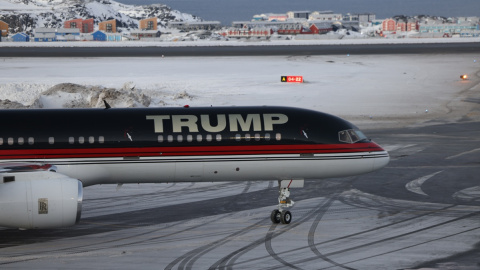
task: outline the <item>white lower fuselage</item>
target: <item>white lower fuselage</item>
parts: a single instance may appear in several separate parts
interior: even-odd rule
[[[209,156],[179,156],[157,157],[123,157],[101,158],[83,158],[36,160],[15,160],[15,162],[38,163],[46,163],[55,165],[58,172],[80,180],[84,186],[99,184],[142,183],[187,182],[242,181],[262,181],[294,179],[318,179],[351,176],[370,172],[385,166],[389,162],[388,152],[382,151],[380,152],[366,152],[323,154],[288,154],[266,155],[231,155]]]

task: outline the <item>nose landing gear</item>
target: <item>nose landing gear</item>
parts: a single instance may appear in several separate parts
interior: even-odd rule
[[[279,200],[278,209],[272,210],[270,217],[272,222],[276,224],[280,223],[285,224],[289,224],[292,219],[292,215],[290,211],[282,209],[285,208],[291,207],[294,205],[294,201],[290,199],[290,187],[303,187],[304,180],[280,180],[279,183],[279,193],[278,202]]]

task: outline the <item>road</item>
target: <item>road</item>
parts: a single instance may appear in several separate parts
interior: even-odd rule
[[[442,43],[420,44],[378,44],[356,45],[307,45],[285,46],[281,45],[267,46],[184,46],[158,47],[154,46],[150,47],[38,47],[2,47],[0,50],[0,57],[137,57],[180,56],[248,56],[283,55],[345,55],[349,54],[356,55],[395,54],[431,54],[454,53],[476,53],[480,52],[480,43]]]

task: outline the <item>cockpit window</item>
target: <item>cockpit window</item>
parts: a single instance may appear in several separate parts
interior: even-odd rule
[[[348,130],[340,131],[338,134],[340,143],[341,142],[348,143],[354,143],[365,140],[368,138],[359,130],[356,130],[350,129]]]

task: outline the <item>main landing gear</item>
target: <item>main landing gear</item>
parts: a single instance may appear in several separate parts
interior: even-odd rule
[[[290,199],[290,187],[303,187],[303,180],[280,180],[279,183],[279,193],[278,202],[279,200],[278,209],[272,210],[270,217],[272,222],[276,224],[280,223],[285,224],[289,224],[292,219],[292,215],[290,211],[282,209],[287,208],[294,206],[294,201]]]

